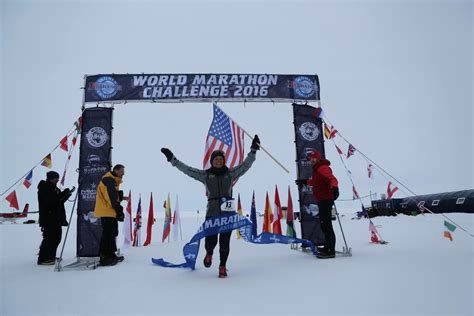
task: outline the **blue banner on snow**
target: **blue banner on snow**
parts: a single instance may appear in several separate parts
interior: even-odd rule
[[[206,237],[239,229],[242,237],[246,241],[257,244],[268,244],[279,243],[284,244],[297,243],[301,243],[306,246],[310,247],[314,253],[314,244],[308,240],[289,237],[281,235],[264,232],[252,239],[252,222],[245,217],[234,212],[230,212],[227,214],[209,218],[201,225],[197,232],[192,238],[183,248],[183,254],[186,262],[179,264],[174,264],[166,261],[162,258],[156,259],[152,257],[152,262],[162,267],[181,268],[190,268],[194,270],[199,250],[200,240]]]

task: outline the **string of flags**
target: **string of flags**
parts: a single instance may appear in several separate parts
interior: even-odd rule
[[[34,169],[40,165],[49,169],[51,169],[53,164],[52,153],[58,148],[67,152],[68,152],[68,156],[61,180],[60,184],[63,186],[69,161],[71,159],[72,153],[77,141],[77,138],[80,133],[82,129],[82,117],[79,117],[74,123],[73,127],[58,143],[53,149],[24,175],[16,181],[7,189],[1,193],[2,196],[8,192],[11,192],[4,199],[9,202],[9,207],[19,210],[19,205],[16,191],[21,184],[27,189],[31,187],[33,180],[33,174]],[[72,146],[68,146],[69,136],[74,135],[71,141]]]

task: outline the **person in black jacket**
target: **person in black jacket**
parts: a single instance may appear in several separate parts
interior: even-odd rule
[[[40,246],[39,256],[37,261],[38,265],[54,265],[56,258],[56,250],[60,243],[62,235],[62,226],[68,226],[65,212],[64,203],[71,195],[75,188],[71,190],[67,188],[62,191],[56,186],[59,180],[59,174],[54,171],[48,171],[46,180],[41,180],[38,185],[39,222],[43,235],[43,239]]]

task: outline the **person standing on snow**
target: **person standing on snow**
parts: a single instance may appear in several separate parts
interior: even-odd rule
[[[321,157],[321,153],[318,151],[313,151],[309,156],[313,170],[312,179],[309,180],[303,179],[295,181],[299,186],[305,184],[312,185],[313,194],[317,201],[319,210],[320,225],[325,237],[324,246],[323,248],[318,249],[317,257],[322,259],[333,258],[335,257],[335,249],[336,239],[332,224],[332,215],[331,213],[334,202],[339,196],[338,182],[330,167],[330,161],[327,160]]]
[[[62,191],[56,187],[60,177],[58,173],[54,171],[48,171],[46,180],[41,180],[38,185],[39,224],[40,227],[43,234],[43,239],[41,243],[37,264],[40,265],[54,265],[56,258],[56,252],[61,240],[62,234],[62,226],[68,226],[65,211],[64,204],[71,195],[75,188],[71,190],[67,188]]]
[[[123,192],[119,191],[119,187],[122,182],[122,179],[125,173],[124,166],[120,164],[118,164],[113,167],[112,171],[107,172],[102,178],[98,185],[97,190],[95,207],[94,212],[94,217],[101,219],[102,233],[99,249],[100,261],[101,266],[109,266],[114,265],[124,260],[124,256],[117,256],[115,252],[117,251],[116,238],[118,235],[118,221],[123,222],[124,220],[124,216],[123,207],[119,204],[123,200],[128,200],[128,198],[123,196]]]
[[[252,165],[256,158],[256,151],[260,149],[260,140],[256,134],[251,144],[251,150],[242,164],[230,169],[225,165],[225,157],[224,152],[216,150],[212,153],[210,159],[211,167],[206,170],[202,170],[190,167],[178,160],[168,148],[161,148],[161,150],[171,164],[185,174],[205,185],[208,199],[206,219],[214,216],[218,216],[222,214],[221,207],[222,199],[232,199],[232,186],[234,181],[246,173]],[[230,240],[232,232],[228,232],[219,234],[219,251],[220,255],[219,274],[219,278],[223,278],[227,277],[226,265],[230,250]],[[218,240],[218,235],[205,237],[205,243],[206,255],[203,262],[204,266],[208,269],[212,264],[212,260],[213,252]]]

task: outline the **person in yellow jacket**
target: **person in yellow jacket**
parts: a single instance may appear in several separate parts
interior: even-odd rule
[[[95,207],[94,212],[94,216],[101,219],[102,230],[102,234],[99,248],[100,262],[101,265],[106,266],[114,265],[123,260],[124,256],[117,256],[115,252],[117,251],[116,242],[116,238],[118,235],[118,221],[124,221],[124,216],[123,207],[119,204],[123,200],[129,199],[123,196],[123,192],[119,190],[119,187],[122,182],[122,178],[125,173],[125,166],[118,164],[113,167],[112,172],[107,172],[102,178],[98,185],[97,190]]]

